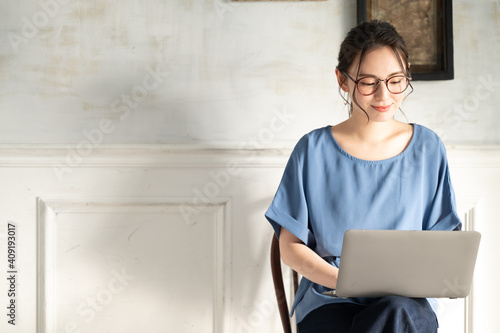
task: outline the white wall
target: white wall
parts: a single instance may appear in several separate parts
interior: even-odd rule
[[[185,277],[184,284],[197,283],[193,270],[212,286],[209,296],[203,295],[207,311],[197,323],[186,317],[177,317],[184,330],[200,331],[197,325],[226,332],[279,331],[277,311],[268,305],[273,300],[268,261],[268,246],[272,232],[262,216],[277,187],[288,153],[300,136],[314,128],[344,120],[347,114],[335,85],[334,70],[339,45],[348,29],[355,24],[355,1],[285,2],[233,2],[225,0],[128,1],[6,0],[0,3],[0,240],[5,239],[8,220],[17,224],[19,240],[18,328],[22,332],[58,332],[73,319],[82,332],[117,328],[116,314],[126,314],[144,324],[147,310],[134,318],[135,304],[143,311],[152,300],[160,307],[176,310],[164,301],[170,299],[148,289],[148,283]],[[476,229],[484,234],[471,316],[476,333],[495,325],[497,287],[491,277],[498,276],[499,266],[491,263],[489,253],[498,253],[497,239],[500,232],[494,222],[499,174],[500,117],[495,114],[500,100],[500,1],[490,0],[454,1],[455,81],[414,82],[415,91],[403,107],[409,121],[421,123],[438,131],[451,151],[452,173],[463,212],[473,213]],[[106,296],[106,284],[125,266],[136,279],[91,321],[75,312],[86,297]],[[185,238],[193,237],[199,246],[183,248],[185,276],[168,273],[179,264],[175,247],[162,244],[177,232]],[[166,317],[157,316],[149,330],[161,332]],[[179,206],[194,209],[196,222],[189,220]],[[176,294],[178,290],[160,283],[155,290]],[[153,265],[162,262],[155,249],[164,249],[166,264]],[[0,320],[1,331],[14,328]],[[0,302],[7,304],[9,298],[2,292]],[[69,287],[84,284],[76,293]],[[0,254],[7,251],[0,241]],[[82,275],[75,273],[81,262]]]
[[[349,28],[355,24],[355,1],[267,2],[233,2],[225,0],[111,1],[58,1],[56,6],[45,6],[53,17],[48,16],[41,5],[32,1],[5,0],[0,5],[0,143],[76,143],[86,138],[82,131],[97,128],[100,119],[111,119],[116,127],[102,139],[107,143],[245,143],[267,124],[273,111],[283,109],[296,116],[294,123],[284,131],[276,134],[273,144],[292,146],[305,131],[325,124],[338,122],[346,117],[333,77],[339,44]],[[500,3],[494,0],[454,1],[455,81],[415,82],[415,91],[404,108],[409,121],[422,123],[440,131],[447,143],[500,143],[500,130],[496,107],[499,103],[500,69]],[[149,67],[166,73],[157,87],[146,91],[147,97],[143,99],[141,87]],[[116,110],[121,95],[136,92],[139,103],[132,101],[128,117],[119,120]],[[486,90],[479,88],[484,81],[491,82]],[[41,27],[34,31],[28,26],[35,23]],[[55,0],[43,0],[39,3],[56,3]]]

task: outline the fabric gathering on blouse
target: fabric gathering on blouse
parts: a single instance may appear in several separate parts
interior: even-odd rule
[[[455,196],[450,180],[449,168],[444,145],[435,133],[422,125],[412,124],[413,135],[406,149],[396,156],[384,160],[370,161],[357,158],[344,151],[335,139],[329,126],[314,130],[301,138],[292,152],[275,196],[265,215],[279,239],[281,227],[285,228],[330,264],[339,267],[344,232],[350,229],[413,230],[453,230],[461,225],[456,209]],[[367,305],[372,298],[338,298],[322,295],[323,291],[331,290],[302,277],[290,315],[295,311],[297,324],[310,312],[323,305],[338,302],[348,302]],[[434,299],[428,299],[435,312],[437,303]]]

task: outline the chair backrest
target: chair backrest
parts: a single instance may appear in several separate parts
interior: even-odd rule
[[[271,258],[271,269],[273,280],[277,301],[279,311],[283,327],[284,333],[291,333],[291,323],[289,314],[289,310],[287,302],[283,279],[281,267],[281,259],[278,238],[274,235],[273,235],[270,254]],[[298,277],[297,272],[292,270],[294,293],[294,295],[297,291],[298,287]]]

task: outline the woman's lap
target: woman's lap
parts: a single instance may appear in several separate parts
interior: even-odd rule
[[[368,305],[363,305],[348,303],[336,303],[323,306],[313,311],[307,315],[299,325],[299,333],[394,333],[411,333],[415,332],[422,333],[437,333],[437,320],[433,311],[426,299],[418,299],[395,296],[381,297]]]

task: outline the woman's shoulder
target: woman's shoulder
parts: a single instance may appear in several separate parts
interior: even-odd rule
[[[417,135],[418,136],[416,136],[418,140],[424,143],[432,143],[436,144],[441,145],[443,144],[441,139],[439,135],[436,132],[429,128],[423,125],[414,123],[413,126],[414,126],[414,130]]]
[[[297,155],[297,154],[302,156],[314,154],[319,154],[329,147],[331,147],[331,134],[330,125],[328,125],[323,127],[314,129],[308,132],[301,137],[295,146],[293,150],[293,155]]]
[[[305,145],[309,146],[312,145],[314,146],[323,143],[323,142],[331,140],[330,136],[331,132],[330,129],[331,125],[329,125],[314,129],[303,135],[299,141],[298,140],[298,145]]]
[[[446,156],[446,150],[443,142],[440,137],[436,132],[429,128],[423,125],[417,124],[413,124],[415,133],[415,143],[416,149],[422,152],[426,152],[426,155],[442,155]]]
[[[423,125],[415,123],[413,123],[414,128],[418,130],[421,138],[424,139],[432,140],[441,141],[440,137],[439,136],[436,132],[429,128]]]

